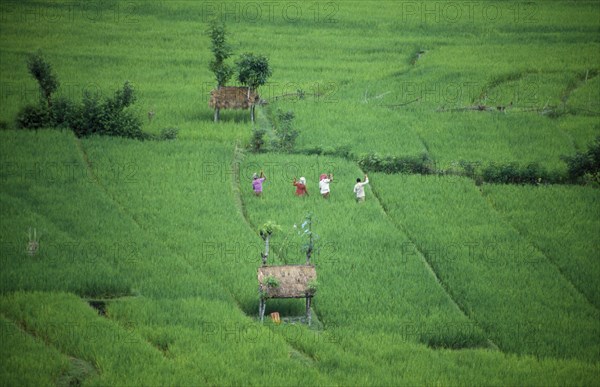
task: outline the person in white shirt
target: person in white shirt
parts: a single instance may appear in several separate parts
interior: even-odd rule
[[[333,174],[321,174],[320,177],[319,186],[320,192],[323,198],[327,199],[328,198],[330,193],[330,189],[329,185],[333,180]]]
[[[357,178],[357,182],[355,186],[354,187],[354,193],[356,194],[356,198],[357,202],[361,202],[365,201],[365,193],[364,186],[369,183],[368,177],[365,173],[365,178],[363,183],[360,178]]]

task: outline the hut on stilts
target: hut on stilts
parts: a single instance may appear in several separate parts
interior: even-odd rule
[[[218,122],[221,109],[250,109],[251,121],[254,122],[255,110],[255,106],[266,102],[261,101],[259,96],[255,90],[249,87],[222,86],[212,90],[209,102],[209,107],[214,109],[214,121]]]
[[[263,266],[258,268],[258,276],[260,300],[259,309],[259,316],[262,323],[266,307],[266,300],[276,298],[305,298],[306,306],[306,321],[309,326],[311,323],[311,302],[312,298],[316,292],[316,288],[312,287],[312,284],[316,283],[316,271],[314,266],[308,264],[306,265],[295,265]]]

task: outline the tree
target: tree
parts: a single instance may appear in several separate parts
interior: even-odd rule
[[[227,32],[224,23],[215,19],[211,23],[208,32],[211,39],[211,50],[214,54],[214,58],[209,64],[209,69],[215,74],[215,78],[217,82],[217,90],[226,85],[226,84],[233,74],[233,68],[225,62],[231,55],[231,47],[227,44],[226,39]],[[215,106],[214,119],[215,123],[219,118],[219,108]]]
[[[250,96],[250,91],[255,90],[260,86],[264,85],[272,74],[272,72],[269,66],[268,60],[265,56],[255,55],[251,53],[246,53],[241,55],[236,64],[238,72],[238,81],[243,85],[248,87],[248,99]],[[254,123],[254,110],[255,106],[253,102],[250,107],[251,111],[251,119]]]
[[[260,86],[265,84],[267,80],[272,74],[272,72],[269,66],[268,60],[265,56],[255,55],[251,53],[246,53],[241,55],[236,63],[238,71],[238,79],[240,83],[253,89],[256,89]]]
[[[46,102],[48,107],[50,107],[52,103],[51,98],[52,94],[58,89],[59,83],[55,74],[53,73],[51,65],[45,59],[41,51],[38,52],[29,56],[27,63],[28,69],[31,75],[37,80],[42,94]]]
[[[209,28],[208,32],[211,39],[211,50],[214,54],[214,58],[209,65],[209,69],[214,73],[218,88],[222,87],[226,84],[233,74],[233,68],[224,62],[232,55],[231,47],[227,44],[226,39],[227,32],[223,23],[213,19]]]

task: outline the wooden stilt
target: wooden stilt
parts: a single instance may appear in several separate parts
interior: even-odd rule
[[[261,323],[262,323],[264,319],[264,315],[266,307],[266,300],[262,298],[260,299],[259,310],[260,319]]]
[[[311,323],[311,312],[310,308],[311,304],[311,297],[306,297],[306,315],[307,323],[310,327]]]

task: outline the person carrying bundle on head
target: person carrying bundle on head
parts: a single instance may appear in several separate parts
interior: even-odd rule
[[[298,196],[308,196],[308,192],[306,186],[306,179],[303,177],[301,177],[298,182],[294,176],[293,184],[296,188],[295,194]]]
[[[254,192],[256,196],[261,196],[263,188],[262,185],[266,178],[262,170],[260,172],[260,176],[256,173],[253,174],[253,178],[252,185]]]
[[[327,199],[328,198],[330,193],[330,189],[329,185],[333,180],[333,174],[330,173],[329,175],[325,174],[321,174],[319,184],[320,192],[323,198]]]
[[[368,177],[366,173],[365,175],[364,182],[361,182],[361,178],[357,178],[357,182],[354,187],[354,192],[356,195],[356,201],[360,203],[365,201],[365,193],[364,186],[369,183]]]

